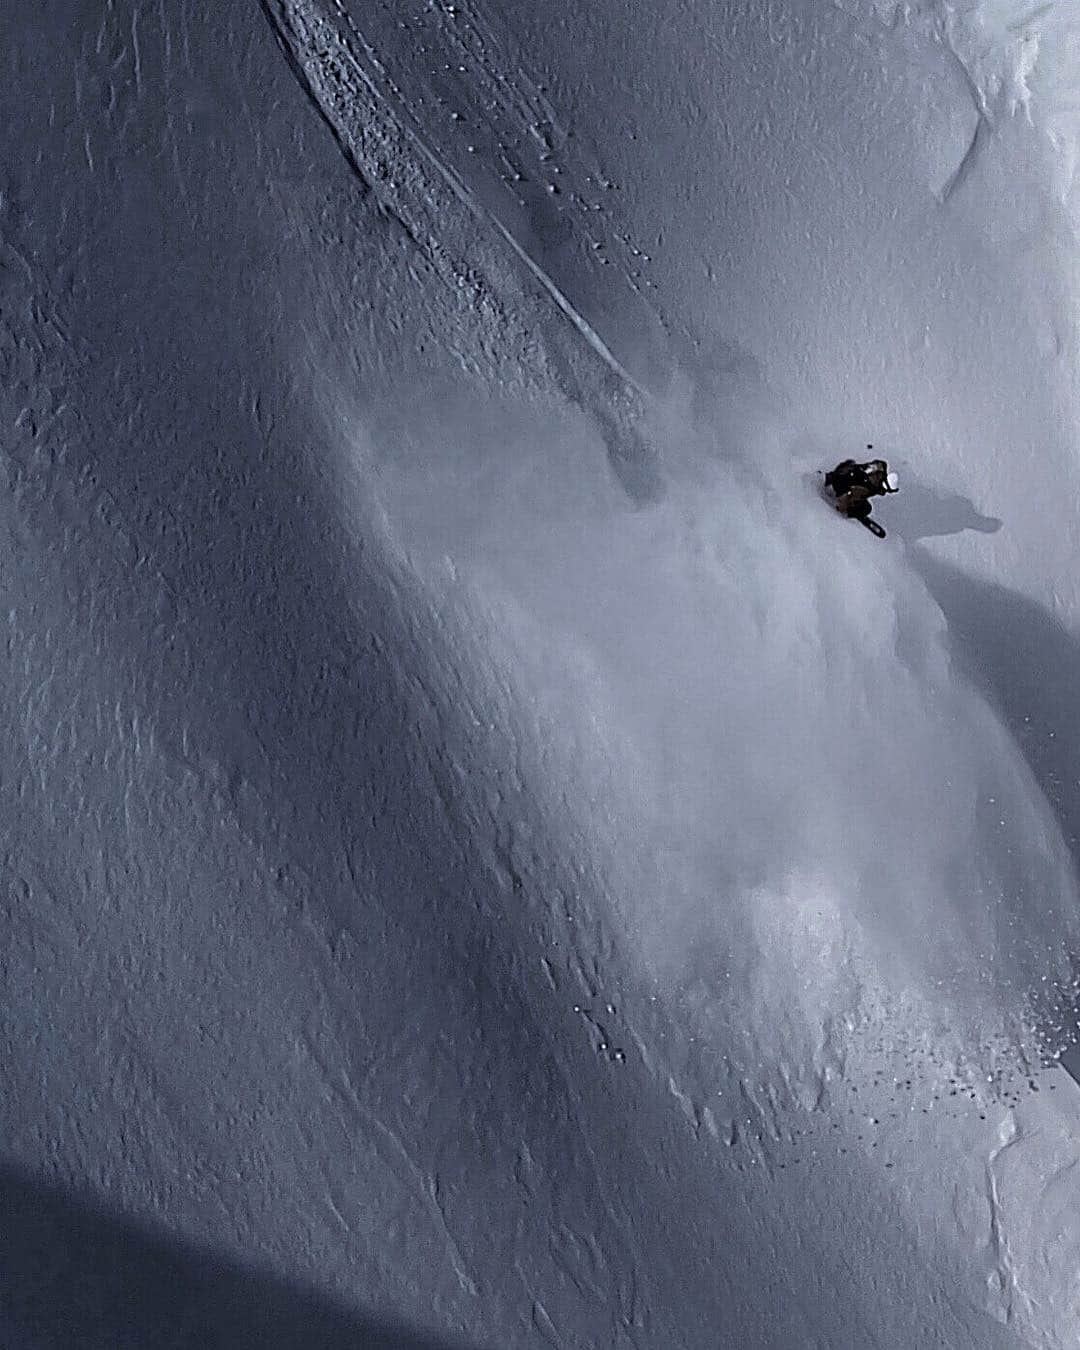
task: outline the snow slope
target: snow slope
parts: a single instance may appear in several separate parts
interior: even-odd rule
[[[1075,585],[1075,21],[1063,5],[699,4],[660,7],[229,0],[212,10],[120,0],[35,21],[0,16],[6,65],[0,216],[8,675],[0,785],[8,891],[4,965],[4,1344],[622,1346],[1069,1345],[1077,1313],[1076,1086],[1047,1060],[1069,1039],[1076,983]],[[882,546],[821,508],[813,471],[870,440],[902,468],[906,493],[880,508],[891,538]]]

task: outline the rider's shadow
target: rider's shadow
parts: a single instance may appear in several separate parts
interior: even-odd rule
[[[1001,529],[1003,522],[998,518],[982,514],[968,498],[955,493],[939,493],[902,477],[900,491],[887,499],[888,503],[878,514],[891,532],[910,543],[926,538],[954,534],[968,529],[984,533],[994,533]]]

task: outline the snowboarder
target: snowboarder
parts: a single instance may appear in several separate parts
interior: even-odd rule
[[[879,538],[885,538],[885,530],[871,518],[871,497],[890,494],[899,490],[898,474],[889,470],[885,460],[875,459],[861,464],[849,459],[841,462],[825,476],[825,486],[832,492],[836,509],[847,518],[856,519]]]

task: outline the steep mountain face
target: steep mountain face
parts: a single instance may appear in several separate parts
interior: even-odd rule
[[[2,1339],[12,1345],[868,1346],[1069,1344],[1076,1318],[1076,1087],[1050,1060],[1071,1039],[1076,992],[1077,636],[1074,18],[1064,6],[694,3],[664,7],[236,0],[206,8],[119,0],[30,21],[5,13],[0,225],[8,658],[0,785],[5,850]],[[826,509],[815,472],[871,442],[903,475],[883,545]]]

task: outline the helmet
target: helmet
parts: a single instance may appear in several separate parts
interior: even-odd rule
[[[899,479],[898,474],[894,471],[890,471],[886,476],[886,485],[889,492],[896,492],[899,488]]]

